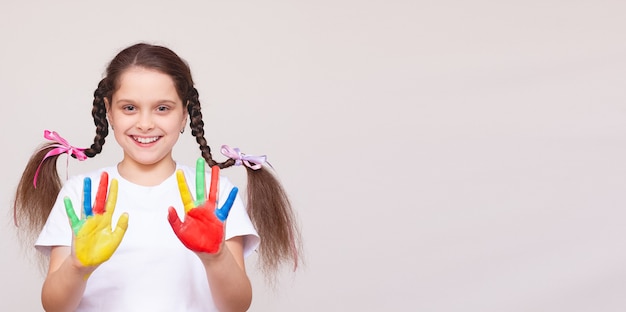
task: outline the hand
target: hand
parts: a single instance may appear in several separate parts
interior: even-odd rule
[[[189,249],[196,252],[201,252],[215,254],[219,252],[224,241],[224,224],[238,192],[238,188],[234,187],[230,193],[222,208],[216,210],[219,173],[219,166],[212,166],[211,179],[208,202],[205,197],[205,162],[203,158],[199,158],[196,164],[196,200],[194,201],[191,195],[183,172],[179,169],[176,173],[180,195],[184,205],[185,215],[185,219],[182,223],[176,211],[173,207],[169,207],[168,219],[175,233],[181,242]]]
[[[112,179],[109,193],[107,198],[108,173],[102,172],[100,182],[95,200],[95,204],[92,211],[91,200],[91,178],[84,178],[83,201],[83,212],[80,219],[77,217],[71,201],[68,197],[64,198],[64,202],[67,214],[74,234],[73,243],[73,252],[82,265],[87,266],[96,266],[108,260],[112,255],[120,244],[128,225],[128,213],[122,214],[119,219],[115,230],[113,232],[111,227],[112,215],[116,204],[118,188],[118,184],[116,179]]]

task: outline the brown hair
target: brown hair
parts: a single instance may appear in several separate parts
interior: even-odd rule
[[[168,75],[173,79],[178,93],[189,114],[191,133],[196,139],[203,157],[210,166],[217,166],[222,169],[230,167],[235,164],[235,160],[229,159],[221,163],[214,160],[204,135],[204,126],[198,92],[195,87],[188,64],[171,50],[165,47],[143,43],[139,43],[124,49],[115,56],[106,69],[106,75],[100,82],[94,93],[92,113],[96,130],[93,144],[83,152],[91,159],[101,152],[108,132],[108,122],[106,116],[105,97],[109,101],[118,87],[121,74],[130,67],[141,67],[158,71]],[[247,201],[247,210],[253,223],[262,239],[258,249],[259,259],[259,268],[271,279],[283,264],[292,263],[294,271],[301,261],[301,239],[294,212],[285,191],[273,173],[264,168],[253,170],[246,167],[248,174]],[[58,155],[43,159],[47,152],[54,148],[51,143],[42,145],[29,161],[18,185],[14,201],[14,215],[16,224],[22,233],[33,237],[39,233],[44,225],[61,187],[61,181],[58,175],[56,166]],[[41,166],[36,189],[33,184],[34,175],[41,162]]]

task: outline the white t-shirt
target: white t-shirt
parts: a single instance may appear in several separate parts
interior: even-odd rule
[[[149,311],[153,312],[160,311],[174,312],[179,311],[216,311],[211,295],[204,268],[198,257],[181,243],[174,233],[167,219],[169,206],[175,207],[181,220],[184,220],[184,209],[174,174],[159,185],[150,187],[141,186],[131,183],[120,176],[116,167],[110,167],[85,175],[75,176],[66,181],[59,194],[47,221],[35,245],[37,249],[48,255],[52,246],[71,246],[72,234],[63,200],[66,196],[70,198],[79,217],[82,209],[83,181],[87,175],[92,179],[92,204],[94,202],[102,170],[108,172],[110,179],[118,179],[118,196],[112,223],[114,229],[121,212],[129,213],[129,225],[121,244],[110,259],[99,266],[88,279],[84,294],[77,311]],[[226,223],[225,234],[226,239],[238,236],[244,236],[244,256],[248,255],[257,248],[260,240],[256,231],[251,222],[239,195],[233,205]],[[218,207],[222,206],[233,186],[227,178],[222,176],[219,181]],[[191,193],[195,198],[195,169],[178,164],[177,169],[183,169]],[[207,189],[210,181],[210,172],[206,172]]]

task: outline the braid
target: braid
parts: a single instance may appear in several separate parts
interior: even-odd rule
[[[198,92],[196,88],[192,87],[188,95],[187,109],[189,114],[190,122],[191,134],[195,137],[201,151],[202,156],[211,167],[216,165],[221,169],[227,168],[235,164],[234,159],[229,159],[223,163],[219,163],[212,158],[211,150],[204,136],[204,123],[202,118],[201,107],[198,97]]]
[[[253,224],[262,238],[258,248],[259,254],[259,266],[270,284],[274,284],[278,270],[284,264],[291,263],[295,271],[302,260],[302,243],[300,230],[297,222],[297,218],[286,193],[280,182],[270,171],[263,169],[254,170],[246,167],[248,180],[247,193],[247,211]],[[204,137],[204,124],[197,90],[192,87],[188,94],[186,103],[189,115],[191,132],[199,145],[203,157],[210,166],[218,166],[221,170],[235,165],[235,160],[230,158],[223,163],[219,163],[212,159],[211,150]]]
[[[105,142],[105,138],[108,134],[108,129],[109,125],[106,116],[106,107],[104,99],[105,99],[107,93],[112,93],[107,82],[107,78],[103,78],[100,82],[97,89],[94,92],[94,96],[92,114],[96,128],[96,135],[94,139],[94,143],[89,148],[84,151],[87,156],[91,158],[100,153]]]
[[[27,244],[32,245],[45,223],[48,217],[62,186],[62,182],[57,172],[57,160],[60,154],[50,156],[46,154],[57,147],[52,143],[43,143],[31,157],[28,162],[17,187],[13,203],[15,225],[18,226],[18,236]],[[94,94],[92,114],[96,128],[96,136],[91,147],[83,151],[90,159],[100,153],[105,142],[105,138],[108,134],[108,122],[106,118],[106,107],[104,99],[106,94],[111,91],[106,78],[101,80]],[[34,178],[39,170],[37,188],[34,184]],[[74,154],[70,155],[75,158]]]

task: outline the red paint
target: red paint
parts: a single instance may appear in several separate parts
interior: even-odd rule
[[[219,173],[219,169],[216,165],[212,167],[211,181],[208,199],[201,205],[189,210],[185,217],[184,222],[181,221],[175,209],[170,207],[168,213],[168,219],[176,235],[187,248],[197,252],[214,253],[218,252],[224,240],[224,224],[215,216],[215,208],[217,204],[217,196]],[[187,187],[186,182],[182,187]]]

